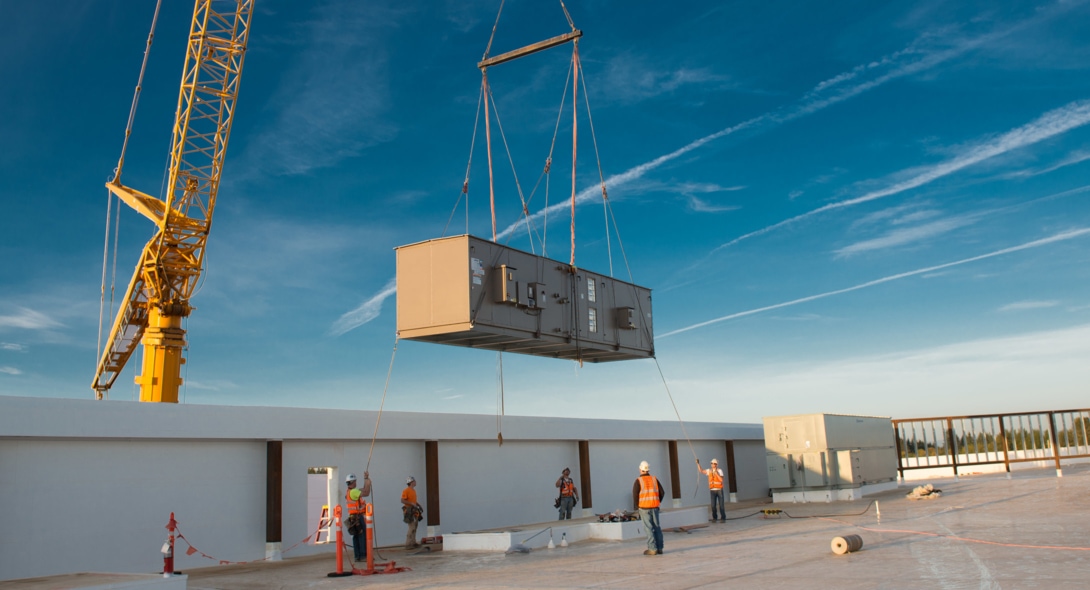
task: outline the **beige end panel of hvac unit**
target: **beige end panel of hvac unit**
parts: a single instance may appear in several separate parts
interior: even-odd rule
[[[400,338],[410,338],[467,329],[471,327],[469,297],[468,248],[460,244],[450,244],[445,247],[443,242],[432,242],[421,243],[418,247],[397,249],[397,327]]]

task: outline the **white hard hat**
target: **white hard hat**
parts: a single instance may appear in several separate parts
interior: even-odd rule
[[[414,477],[412,476],[408,476],[406,480],[406,485],[408,485],[416,481]]]
[[[718,464],[718,463],[717,459],[713,458],[711,461],[711,464]]]
[[[349,483],[357,481],[357,476],[354,474],[348,474],[346,478],[346,483]]]
[[[649,472],[650,467],[648,462],[646,461],[641,461],[640,465],[639,466],[641,472]]]

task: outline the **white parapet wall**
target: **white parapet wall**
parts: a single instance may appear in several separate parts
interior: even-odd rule
[[[180,571],[219,564],[332,553],[335,544],[314,528],[320,506],[343,504],[345,474],[371,472],[378,546],[401,545],[405,534],[399,500],[407,475],[414,475],[426,518],[420,529],[436,536],[555,520],[555,481],[566,466],[581,487],[580,445],[586,449],[594,507],[577,506],[575,515],[631,508],[631,488],[641,460],[648,460],[672,499],[706,518],[707,493],[694,494],[695,463],[681,459],[676,492],[670,478],[670,446],[676,443],[689,456],[688,445],[677,422],[576,419],[505,416],[502,446],[497,443],[495,416],[385,412],[372,453],[370,437],[378,412],[287,408],[143,404],[138,402],[0,397],[0,581],[79,572],[153,573],[161,571],[167,521],[174,512],[181,534],[175,552],[175,568]],[[767,497],[761,425],[699,422],[684,424],[694,451],[704,462],[716,457],[723,465],[727,440],[734,446],[739,500]],[[273,442],[282,445],[279,486],[280,539],[267,542],[268,451]],[[310,468],[328,469],[326,489],[311,484]],[[437,450],[433,458],[436,482],[428,480],[426,446]],[[71,543],[76,535],[80,547],[58,560],[56,550]],[[438,506],[428,506],[428,489],[437,490]]]

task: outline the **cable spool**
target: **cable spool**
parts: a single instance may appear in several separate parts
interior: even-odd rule
[[[848,535],[841,537],[835,537],[831,543],[831,548],[834,553],[838,555],[842,555],[851,552],[855,552],[862,548],[863,542],[859,535]]]

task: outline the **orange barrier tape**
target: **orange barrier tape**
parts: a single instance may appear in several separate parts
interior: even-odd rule
[[[196,548],[181,532],[179,527],[175,523],[176,536],[187,544],[186,555],[191,555],[199,553],[201,557],[216,561],[221,565],[256,563],[269,560],[270,556],[259,559],[247,561],[236,561],[222,560],[207,554]],[[281,551],[281,554],[287,553],[310,539],[315,534],[323,528],[319,522],[319,528],[288,548]]]

